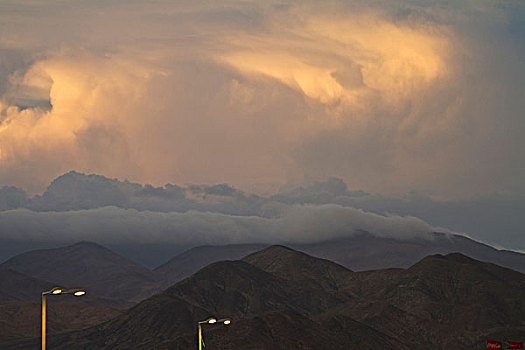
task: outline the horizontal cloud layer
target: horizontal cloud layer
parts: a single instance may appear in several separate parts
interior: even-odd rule
[[[21,209],[0,212],[0,232],[3,239],[14,241],[59,242],[75,242],[81,240],[90,240],[102,243],[122,244],[135,243],[165,243],[182,246],[209,244],[250,243],[311,243],[349,236],[362,231],[370,232],[379,236],[403,239],[431,239],[430,233],[434,229],[421,220],[413,217],[387,216],[364,212],[362,210],[334,205],[294,205],[281,208],[280,217],[268,218],[252,216],[236,216],[217,213],[191,211],[184,213],[162,213],[109,207],[87,210],[60,212],[37,212]]]
[[[84,210],[111,206],[123,209],[134,209],[138,212],[150,212],[162,214],[195,212],[222,214],[224,218],[230,217],[244,217],[260,218],[262,222],[268,223],[270,233],[273,220],[282,218],[291,207],[305,205],[315,208],[325,205],[336,205],[326,207],[323,211],[333,210],[335,216],[343,206],[352,210],[359,209],[365,212],[378,214],[378,218],[394,215],[418,217],[433,226],[445,227],[456,232],[464,232],[479,240],[512,249],[520,249],[524,247],[522,237],[525,222],[522,214],[525,209],[525,197],[517,195],[510,196],[500,195],[480,196],[459,200],[437,200],[414,193],[400,197],[391,197],[359,191],[351,191],[341,179],[331,178],[321,182],[314,182],[309,185],[285,190],[270,196],[263,196],[248,194],[227,184],[178,186],[169,184],[162,187],[157,187],[113,179],[98,175],[86,175],[76,172],[70,172],[55,179],[43,194],[30,197],[21,189],[14,187],[0,188],[0,211],[25,208],[33,212],[77,212],[77,216]],[[329,224],[324,222],[329,231],[336,231],[337,222]],[[30,230],[22,220],[18,225],[19,231]],[[97,225],[101,230],[105,230],[105,219]],[[153,215],[152,218],[163,219],[162,215]],[[125,232],[125,229],[115,229],[115,232]],[[109,221],[116,222],[117,217]],[[156,224],[151,227],[160,227]],[[247,239],[254,238],[248,235]]]

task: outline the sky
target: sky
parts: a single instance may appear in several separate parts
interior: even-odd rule
[[[525,6],[522,1],[471,0],[451,1],[396,0],[358,1],[146,1],[0,0],[0,185],[22,188],[28,197],[42,195],[52,180],[71,170],[152,185],[226,184],[247,193],[269,196],[336,178],[342,180],[350,191],[361,191],[376,196],[372,206],[343,203],[318,203],[314,205],[341,205],[345,208],[424,217],[427,227],[444,226],[472,234],[483,231],[482,238],[495,244],[525,246],[518,220],[512,220],[511,241],[497,238],[507,232],[487,233],[523,209],[525,190],[525,102],[522,84],[525,79]],[[410,209],[376,204],[394,198],[399,201],[409,196],[448,205],[428,216],[411,203]],[[480,207],[495,217],[488,224],[474,215],[470,226],[449,218],[453,208],[477,214]]]

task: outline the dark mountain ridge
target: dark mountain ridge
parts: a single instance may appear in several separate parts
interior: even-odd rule
[[[237,245],[211,246],[201,246],[190,249],[174,257],[153,270],[163,279],[166,287],[167,287],[185,278],[190,276],[202,268],[214,262],[226,260],[238,260],[249,254],[267,247],[267,245],[261,244],[241,244]]]
[[[176,256],[153,271],[143,267],[95,243],[81,242],[71,246],[52,249],[44,249],[28,252],[12,258],[0,265],[0,269],[10,269],[34,278],[71,288],[81,287],[87,289],[91,292],[86,299],[91,299],[95,294],[100,300],[91,304],[127,307],[189,276],[208,264],[223,260],[238,260],[265,247],[261,244],[210,246],[196,247]],[[520,271],[525,267],[525,255],[496,249],[461,236],[435,233],[430,239],[395,240],[362,232],[354,236],[344,239],[294,246],[293,248],[311,255],[337,262],[340,266],[354,271],[390,268],[407,268],[428,255],[435,254],[446,254],[458,251],[475,259],[491,262]],[[264,270],[271,268],[272,261],[275,266],[287,266],[286,255],[284,251],[265,261],[248,261]],[[309,271],[314,267],[320,269],[324,264],[317,261],[304,268]],[[325,288],[329,288],[334,282],[327,279],[320,284]],[[279,271],[272,269],[268,271],[279,276]],[[281,264],[275,264],[276,259],[283,260]],[[298,276],[306,276],[304,272],[298,272]]]
[[[338,293],[347,278],[352,275],[352,271],[331,261],[313,257],[303,253],[284,246],[276,245],[250,255],[242,260],[266,272],[292,282],[297,285],[302,289],[309,290],[317,290],[332,293]]]
[[[53,281],[53,284],[67,288],[82,288],[88,291],[86,299],[93,297],[104,298],[106,304],[117,306],[129,306],[151,295],[159,289],[160,283],[157,277],[153,272],[130,260],[123,257],[100,245],[89,242],[81,242],[73,245],[59,248],[37,250],[24,253],[12,258],[0,265],[0,270],[11,269],[31,277],[47,281]]]
[[[521,272],[525,272],[525,254],[506,250],[499,250],[461,235],[435,232],[430,234],[427,238],[400,239],[378,236],[364,231],[350,237],[312,244],[292,245],[293,248],[311,255],[331,260],[355,271],[360,271],[389,268],[408,268],[428,255],[439,254],[446,254],[458,252],[478,260],[494,263]]]
[[[521,316],[525,310],[525,276],[521,273],[492,264],[477,261],[456,252],[445,256],[437,255],[426,257],[408,269],[398,269],[363,272],[356,273],[348,282],[347,288],[360,297],[352,300],[338,310],[336,314],[345,314],[386,334],[396,334],[410,342],[434,344],[436,349],[452,347],[459,349],[471,349],[481,345],[485,337],[496,331],[506,330],[515,335],[524,334],[525,324]]]
[[[57,285],[55,283],[31,277],[9,268],[0,268],[0,301],[23,301],[40,302],[41,292],[49,290]]]
[[[47,305],[47,328],[48,334],[54,334],[87,328],[104,322],[122,313],[123,312],[107,306],[90,306],[75,302],[71,298],[68,302],[57,304],[52,303]],[[39,337],[41,333],[40,323],[41,313],[41,307],[40,303],[36,303],[17,301],[0,301],[0,343],[27,337]],[[10,347],[4,347],[0,346],[2,349]]]
[[[497,249],[462,236],[453,234],[435,233],[429,235],[428,239],[398,239],[378,236],[365,232],[361,232],[350,237],[310,244],[289,245],[294,249],[316,257],[326,259],[337,263],[344,267],[353,271],[361,271],[391,268],[407,268],[429,255],[459,252],[478,260],[497,264],[521,272],[525,272],[525,255],[520,253]],[[175,283],[196,272],[201,268],[216,261],[239,259],[246,255],[254,253],[267,246],[260,244],[205,246],[193,248],[173,258],[169,261],[155,269],[167,283]]]
[[[211,316],[233,318],[231,326],[205,326],[206,343],[215,349],[416,349],[466,349],[480,348],[487,336],[503,334],[517,338],[525,333],[525,322],[521,316],[525,311],[525,275],[490,263],[484,263],[457,253],[429,256],[407,269],[393,269],[358,272],[352,272],[337,264],[280,246],[273,246],[247,257],[242,261],[227,261],[211,264],[159,294],[145,300],[121,315],[101,325],[81,331],[50,337],[50,345],[57,349],[74,347],[86,349],[186,349],[195,347],[196,323]],[[9,343],[12,349],[28,349],[33,342]]]

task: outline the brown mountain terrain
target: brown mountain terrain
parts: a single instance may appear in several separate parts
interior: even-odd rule
[[[50,290],[58,284],[30,277],[9,268],[0,269],[0,342],[20,338],[35,337],[40,334],[41,300],[41,292]],[[108,306],[94,306],[85,304],[104,304],[106,300],[94,297],[88,297],[76,298],[70,295],[50,296],[48,300],[48,333],[52,334],[86,328],[103,322],[122,313]]]
[[[440,254],[444,255],[457,252],[481,261],[492,263],[525,273],[525,254],[506,250],[499,250],[461,235],[440,233],[432,233],[426,238],[416,238],[398,239],[386,237],[380,237],[366,232],[362,232],[350,237],[312,244],[295,245],[291,247],[311,255],[331,260],[355,271],[362,271],[389,268],[408,268],[428,255]]]
[[[293,283],[296,289],[307,290],[313,295],[317,295],[316,292],[325,293],[336,296],[342,301],[351,298],[352,295],[343,290],[342,287],[347,279],[353,275],[352,271],[345,268],[328,260],[316,258],[283,246],[272,246],[271,249],[267,249],[247,256],[242,260],[260,269],[273,275]]]
[[[28,276],[8,268],[0,269],[0,301],[23,301],[40,302],[41,294],[43,292],[51,289],[56,286],[56,283],[42,280]]]
[[[204,332],[208,346],[217,349],[441,349],[452,347],[459,349],[481,348],[487,335],[518,338],[525,333],[525,322],[521,316],[525,311],[525,275],[493,264],[480,262],[460,254],[438,255],[427,257],[409,268],[359,272],[353,272],[327,260],[318,259],[282,246],[274,246],[249,256],[242,261],[225,261],[212,264],[161,293],[145,300],[121,315],[103,324],[84,330],[50,337],[49,344],[55,349],[75,348],[92,349],[190,349],[195,347],[196,323],[213,315],[219,317],[232,317],[233,323],[229,326],[205,325]],[[38,344],[37,339],[7,344],[13,349],[28,349]]]
[[[238,260],[252,253],[267,247],[267,245],[259,244],[240,244],[236,245],[212,246],[201,246],[190,249],[176,256],[158,267],[154,270],[163,281],[164,285],[167,287],[185,278],[190,276],[202,268],[212,263],[225,260]]]
[[[64,304],[48,305],[47,312],[47,330],[48,334],[53,334],[82,329],[102,323],[122,313],[123,312],[106,306],[88,306],[76,303],[74,304]],[[10,340],[31,337],[39,337],[41,333],[40,318],[41,320],[41,305],[29,302],[11,301],[0,302],[0,342],[4,342]]]
[[[10,269],[37,279],[55,282],[52,284],[67,288],[81,288],[86,289],[88,293],[83,300],[95,304],[101,304],[119,307],[128,307],[160,290],[160,281],[154,273],[138,264],[111,251],[97,244],[88,242],[82,242],[70,246],[51,249],[36,250],[21,254],[10,259],[0,265],[0,271]]]
[[[504,250],[500,250],[460,235],[437,233],[430,234],[427,239],[397,239],[377,236],[363,232],[350,237],[311,244],[291,245],[293,249],[304,252],[310,255],[330,260],[354,271],[361,271],[391,268],[408,268],[428,255],[439,254],[446,254],[458,252],[481,261],[489,262],[525,273],[525,254]],[[256,244],[239,245],[205,246],[193,248],[175,257],[155,269],[166,287],[191,275],[205,266],[214,262],[225,260],[236,260],[263,249],[266,245]]]
[[[82,242],[71,246],[27,252],[12,258],[0,265],[0,271],[12,270],[42,281],[52,281],[52,284],[70,288],[81,287],[89,290],[88,295],[81,302],[92,305],[109,305],[121,308],[129,307],[146,298],[193,274],[203,267],[214,262],[224,260],[236,260],[262,249],[265,245],[254,244],[196,247],[176,256],[153,271],[143,267],[95,243]],[[446,254],[457,251],[482,261],[490,262],[520,271],[525,271],[525,255],[509,251],[499,250],[458,235],[433,233],[426,239],[409,239],[403,240],[381,237],[363,232],[354,236],[343,239],[295,246],[293,248],[317,257],[328,259],[354,271],[358,271],[396,267],[407,268],[426,256],[434,254]],[[31,282],[27,281],[25,288],[7,287],[7,283],[16,282],[16,277],[3,279],[0,272],[0,296],[14,289],[22,290],[17,300],[36,301],[40,293],[30,292],[32,297],[22,295],[32,289]]]
[[[437,349],[452,347],[456,349],[473,349],[481,346],[484,337],[504,330],[515,337],[525,334],[525,322],[521,316],[525,310],[525,275],[493,264],[479,262],[456,252],[446,256],[438,255],[427,257],[408,269],[396,269],[355,273],[347,282],[347,288],[358,296],[335,311],[337,315],[347,315],[380,331],[412,343],[430,344]],[[332,309],[328,314],[334,313]]]

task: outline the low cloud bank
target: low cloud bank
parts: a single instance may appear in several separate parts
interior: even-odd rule
[[[278,243],[310,243],[350,236],[363,230],[381,236],[403,239],[422,238],[430,239],[429,233],[436,229],[416,217],[386,216],[365,212],[361,210],[332,204],[325,205],[297,205],[281,206],[276,210],[280,212],[279,216],[268,218],[253,216],[237,216],[218,213],[189,211],[185,213],[164,213],[114,207],[108,207],[86,210],[59,212],[36,212],[25,209],[19,209],[0,212],[0,233],[3,238],[9,240],[64,242],[75,242],[81,240],[90,240],[105,244],[126,243],[165,243],[177,245],[187,245],[249,243],[257,242],[273,244]]]
[[[413,192],[403,196],[395,197],[349,190],[344,182],[337,178],[330,178],[325,181],[315,182],[310,185],[288,190],[270,197],[272,200],[288,204],[314,204],[319,205],[330,203],[348,207],[358,208],[368,212],[382,214],[393,213],[403,216],[415,216],[434,226],[445,227],[455,232],[464,232],[473,238],[496,246],[514,250],[525,248],[525,243],[523,239],[523,229],[525,225],[525,196],[518,194],[487,194],[461,199],[439,200]]]
[[[517,195],[489,195],[460,200],[438,200],[413,193],[400,197],[391,197],[349,189],[344,181],[338,178],[330,178],[299,187],[284,189],[279,193],[267,197],[249,194],[227,184],[181,186],[169,184],[162,187],[157,187],[75,172],[69,172],[55,179],[43,194],[30,197],[21,189],[14,187],[0,188],[0,211],[9,221],[1,222],[0,239],[16,237],[18,232],[40,232],[41,237],[54,234],[55,230],[68,239],[67,228],[75,227],[71,240],[91,238],[82,236],[79,232],[118,234],[136,236],[142,235],[169,237],[172,243],[179,238],[186,242],[183,233],[200,234],[211,237],[220,243],[230,235],[237,235],[230,242],[261,242],[267,239],[270,244],[288,240],[299,241],[301,235],[306,240],[323,239],[349,234],[359,229],[385,236],[391,234],[396,237],[413,237],[415,232],[428,232],[430,226],[446,228],[451,231],[468,233],[472,238],[510,249],[524,249],[523,237],[525,197]],[[209,226],[195,225],[182,230],[185,223],[205,220],[211,222]],[[51,218],[56,221],[75,222],[64,226],[50,222]],[[389,218],[388,224],[374,225],[371,221],[385,222]],[[412,228],[421,227],[421,222],[429,223],[423,230]],[[46,225],[40,227],[35,221],[46,221]],[[417,224],[410,217],[416,217],[423,220]],[[16,223],[16,217],[29,218]],[[200,243],[212,243],[212,240],[202,239]],[[410,223],[405,229],[399,223]],[[119,218],[126,218],[122,223],[118,223]],[[80,223],[88,225],[83,230]],[[221,236],[218,231],[225,228]],[[106,207],[116,207],[111,211]]]

